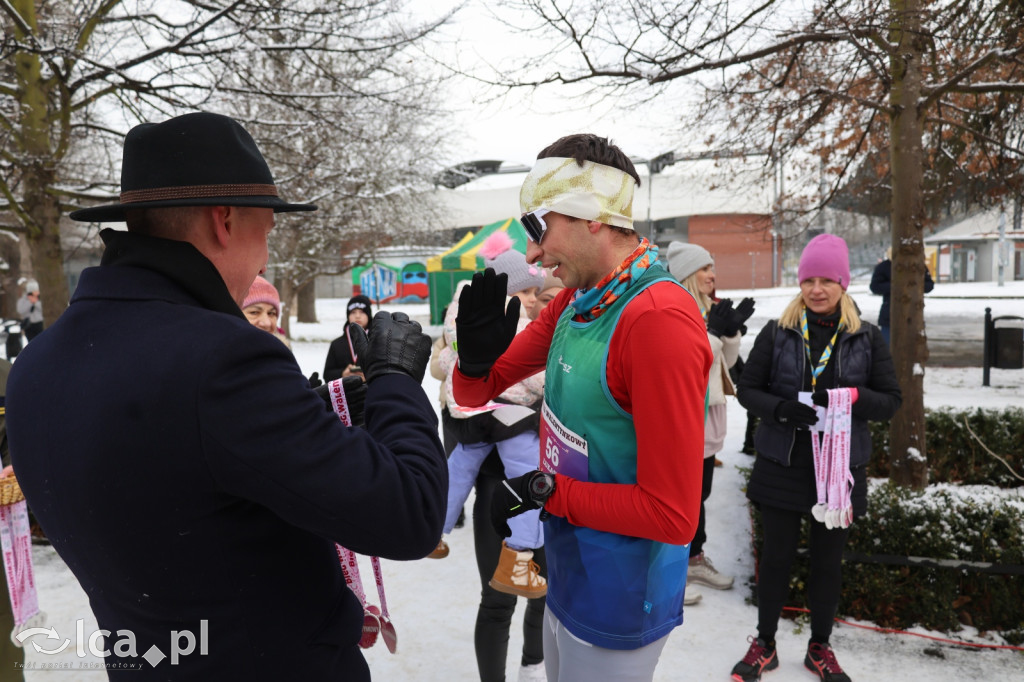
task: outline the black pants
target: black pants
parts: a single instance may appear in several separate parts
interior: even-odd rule
[[[26,323],[24,326],[25,337],[30,341],[40,334],[44,328],[44,324],[41,320],[40,322],[30,323]]]
[[[494,530],[490,521],[490,504],[493,488],[504,479],[504,469],[496,450],[492,449],[483,464],[476,480],[476,495],[473,511],[474,540],[477,564],[481,581],[481,598],[475,628],[474,642],[479,673],[481,682],[504,682],[511,623],[518,597],[496,591],[488,585],[498,564],[502,539]],[[528,600],[524,616],[522,665],[531,665],[543,661],[542,629],[545,604],[544,598]],[[544,548],[534,549],[534,560],[539,564],[541,575],[547,576]]]
[[[806,514],[761,504],[763,535],[758,578],[758,636],[768,642],[775,638],[779,619],[789,593],[790,572],[799,544],[802,518]],[[811,639],[818,642],[828,642],[831,633],[841,591],[841,567],[842,553],[847,541],[849,529],[826,529],[824,524],[810,519],[810,574],[808,588],[808,601],[811,613]]]
[[[711,493],[715,464],[715,456],[703,458],[702,485],[701,502],[698,523],[694,538],[691,543],[690,553],[690,557],[697,557],[703,550],[703,546],[707,540],[705,527],[706,523],[706,516],[705,503]]]

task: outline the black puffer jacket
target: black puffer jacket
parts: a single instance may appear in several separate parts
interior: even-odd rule
[[[798,391],[811,391],[811,367],[807,360],[800,330],[781,328],[773,320],[761,330],[748,357],[737,387],[739,403],[762,419],[754,439],[758,456],[748,493],[751,498],[786,508],[808,509],[814,502],[813,463],[809,431],[778,423],[774,418],[777,405],[784,400],[797,399]],[[890,419],[902,403],[901,390],[895,379],[891,355],[879,329],[864,321],[857,333],[840,332],[832,356],[815,383],[818,389],[854,385],[858,390],[858,398],[852,409],[851,466],[858,481],[864,480],[863,468],[870,457],[870,437],[867,421]],[[816,362],[831,337],[830,317],[819,317],[809,313],[812,356]]]

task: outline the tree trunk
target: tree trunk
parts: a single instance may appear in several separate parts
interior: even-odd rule
[[[297,321],[305,323],[314,323],[318,322],[316,311],[316,294],[315,277],[297,290]]]
[[[20,247],[19,242],[7,236],[0,236],[0,258],[9,265],[8,270],[0,272],[0,289],[2,289],[3,295],[0,301],[0,319],[17,319],[16,303],[19,297],[18,282],[21,276],[20,265]]]
[[[286,337],[291,338],[290,327],[290,322],[292,307],[292,301],[295,297],[295,288],[290,279],[279,277],[275,278],[274,284],[278,291],[281,298],[282,309],[280,311],[278,323],[283,332]]]
[[[57,184],[57,161],[63,150],[57,142],[62,136],[55,133],[49,110],[51,83],[44,75],[39,55],[19,51],[14,55],[15,75],[23,90],[19,103],[19,128],[16,138],[21,147],[21,157],[31,160],[23,166],[24,186],[20,218],[25,225],[28,243],[33,262],[33,275],[40,286],[40,298],[43,304],[44,326],[51,326],[68,305],[68,285],[63,269],[63,260],[60,239],[60,209],[58,200],[48,191]],[[36,33],[36,9],[31,0],[18,0],[13,6],[27,26]],[[13,33],[19,39],[27,39],[22,29],[18,26]]]
[[[902,390],[903,404],[890,423],[890,454],[891,480],[900,485],[920,489],[927,485],[927,468],[923,395],[923,375],[928,356],[923,313],[923,291],[925,267],[923,241],[924,208],[923,193],[923,121],[917,105],[921,96],[921,66],[923,55],[920,9],[920,0],[891,0],[893,12],[892,42],[897,45],[891,61],[892,85],[890,100],[892,108],[890,155],[892,182],[892,275],[890,318],[891,342],[896,377]]]
[[[69,300],[67,278],[64,271],[60,234],[60,211],[57,201],[48,196],[44,196],[42,201],[33,207],[29,207],[29,212],[40,229],[29,231],[28,242],[33,264],[33,275],[40,287],[40,299],[43,303],[44,327],[50,327],[67,307]]]

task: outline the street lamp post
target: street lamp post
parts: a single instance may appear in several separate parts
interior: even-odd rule
[[[655,232],[653,222],[651,216],[651,210],[653,194],[653,179],[654,175],[659,173],[668,166],[676,163],[675,153],[671,151],[662,154],[646,161],[648,169],[648,189],[647,222],[650,233],[650,240],[652,244],[655,243]]]

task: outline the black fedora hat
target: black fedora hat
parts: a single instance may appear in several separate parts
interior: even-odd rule
[[[200,112],[179,116],[160,123],[143,123],[132,128],[124,139],[120,202],[76,210],[69,215],[75,221],[106,222],[124,221],[126,209],[184,206],[237,206],[270,208],[277,212],[317,210],[315,205],[287,203],[278,196],[272,175],[267,164],[250,134],[234,119],[218,114]]]

